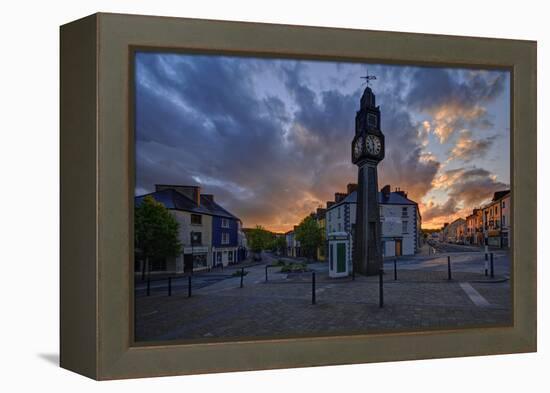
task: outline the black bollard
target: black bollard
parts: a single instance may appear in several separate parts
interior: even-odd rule
[[[266,265],[265,270],[265,282],[268,282],[268,265]]]
[[[381,309],[384,305],[383,286],[383,276],[384,272],[383,268],[380,268],[379,271],[379,306]]]
[[[188,277],[188,297],[191,297],[192,295],[192,277],[190,274]]]
[[[240,288],[243,288],[243,284],[244,270],[244,266],[242,269],[241,267],[240,283]]]
[[[172,294],[172,279],[170,276],[168,279],[168,296],[171,296]]]
[[[312,272],[312,303],[313,305],[316,304],[316,298],[315,287],[316,283],[315,272]]]
[[[451,264],[451,260],[449,255],[447,258],[448,266],[448,279],[449,281],[452,280]]]
[[[397,280],[397,260],[398,259],[394,258],[394,280]]]
[[[150,296],[150,278],[148,278],[147,281],[146,295],[149,296]]]
[[[493,253],[490,253],[490,274],[491,278],[494,278],[494,262]]]

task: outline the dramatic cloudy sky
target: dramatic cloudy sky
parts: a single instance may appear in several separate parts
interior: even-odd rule
[[[156,183],[200,185],[205,193],[212,193],[220,204],[241,218],[245,228],[259,224],[276,231],[288,230],[310,212],[334,198],[334,192],[344,191],[347,183],[356,182],[357,170],[350,161],[355,116],[363,89],[361,77],[367,71],[378,76],[372,85],[382,112],[381,127],[386,137],[386,156],[379,166],[379,186],[390,184],[408,192],[409,197],[419,203],[424,227],[433,228],[461,216],[490,199],[494,191],[506,189],[510,184],[509,163],[509,73],[497,71],[399,66],[349,63],[156,53],[137,53],[136,60],[136,195],[152,191]]]

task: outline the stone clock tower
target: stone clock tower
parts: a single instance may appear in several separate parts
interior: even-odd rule
[[[376,275],[382,267],[381,232],[380,215],[378,197],[377,165],[385,156],[385,145],[384,136],[380,129],[380,108],[375,105],[375,96],[368,84],[369,78],[375,78],[367,76],[367,85],[360,100],[360,108],[356,115],[356,127],[355,136],[352,142],[352,162],[358,166],[358,178],[356,224],[353,262],[355,271],[367,275]]]

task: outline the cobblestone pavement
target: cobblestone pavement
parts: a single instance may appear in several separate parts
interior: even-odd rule
[[[386,267],[384,278],[384,307],[380,309],[378,277],[355,276],[357,278],[329,279],[326,270],[326,263],[311,264],[310,268],[316,272],[316,304],[312,304],[311,273],[295,274],[283,274],[270,267],[269,280],[265,283],[265,265],[272,262],[268,256],[263,264],[247,268],[248,273],[244,278],[244,288],[239,288],[240,277],[230,277],[196,289],[189,299],[185,288],[178,288],[170,297],[163,291],[155,291],[149,296],[135,296],[135,332],[137,341],[161,341],[177,339],[225,339],[266,338],[311,335],[353,334],[387,331],[416,330],[502,325],[512,324],[510,282],[497,275],[494,280],[484,276],[480,268],[470,271],[453,271],[453,281],[447,281],[446,270],[421,267],[398,270],[398,280],[394,281],[393,270]],[[474,300],[478,294],[484,300],[481,305]]]

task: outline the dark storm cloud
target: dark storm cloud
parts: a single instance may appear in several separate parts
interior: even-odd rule
[[[481,71],[468,71],[462,81],[454,75],[452,70],[440,68],[420,67],[415,70],[412,76],[412,84],[407,97],[407,101],[420,110],[433,111],[437,110],[441,105],[455,105],[459,107],[469,107],[481,103],[487,102],[497,97],[502,91],[504,87],[505,77],[505,73],[489,73]]]
[[[339,84],[314,90],[311,71],[303,62],[247,59],[215,56],[189,56],[150,53],[137,56],[136,111],[136,192],[152,192],[155,183],[199,184],[226,208],[242,218],[246,227],[259,223],[276,230],[289,229],[311,211],[332,198],[335,192],[344,191],[347,183],[356,181],[357,169],[351,163],[351,143],[354,133],[354,120],[362,90],[357,82],[357,90],[341,89]],[[378,90],[377,99],[382,111],[382,130],[386,136],[386,159],[380,164],[379,185],[389,184],[407,191],[412,199],[420,202],[438,181],[443,184],[443,176],[436,176],[441,167],[435,156],[425,153],[426,128],[411,118],[410,106],[422,106],[426,111],[437,107],[436,102],[465,101],[467,93],[453,80],[447,80],[443,74],[435,75],[432,87],[436,90],[438,79],[455,93],[446,95],[438,91],[432,98],[415,97],[415,104],[408,90],[415,91],[417,82],[410,82],[417,69],[405,67],[381,67],[376,71],[385,81]],[[452,195],[444,206],[432,205],[428,217],[453,212],[472,197],[460,195],[459,184],[453,187],[450,183],[440,188]],[[477,92],[477,98],[489,97],[496,93],[472,76],[469,83]],[[464,150],[456,153],[465,161],[470,153]],[[350,68],[340,68],[347,70],[341,77],[348,81]],[[427,75],[420,74],[421,78],[427,83]],[[267,76],[277,82],[262,79]],[[482,187],[482,175],[477,180]],[[476,148],[483,151],[483,144]]]
[[[252,74],[257,65],[253,60],[241,62],[234,59],[201,56],[188,61],[169,56],[142,56],[138,65],[137,106],[137,189],[143,191],[150,191],[155,183],[202,184],[206,192],[214,193],[219,200],[223,200],[227,208],[256,222],[269,222],[274,225],[287,226],[296,222],[297,218],[314,209],[335,189],[324,181],[331,173],[323,171],[322,161],[340,157],[345,145],[346,150],[345,158],[348,163],[349,147],[350,113],[343,114],[350,99],[335,92],[326,92],[318,103],[313,92],[297,83],[298,68],[285,71],[289,90],[296,92],[297,113],[289,113],[287,105],[277,96],[257,97],[252,84]]]
[[[350,162],[350,144],[354,131],[354,118],[362,92],[362,88],[349,95],[344,95],[335,90],[325,91],[318,95],[308,88],[298,68],[286,70],[286,85],[293,96],[299,109],[294,114],[294,123],[291,136],[299,144],[303,141],[305,145],[304,151],[310,150],[309,154],[315,173],[322,182],[314,183],[314,189],[324,198],[331,197],[335,191],[343,191],[346,183],[356,181],[356,173]],[[377,95],[377,103],[381,103],[382,119],[381,129],[386,136],[386,158],[380,165],[380,182],[408,191],[411,197],[418,200],[428,192],[440,165],[435,159],[426,159],[422,152],[422,140],[418,134],[418,125],[414,124],[410,116],[405,110],[399,95],[404,85],[405,75],[409,74],[409,69],[403,68],[394,70],[386,69],[382,71],[384,78],[389,81],[390,88]],[[310,139],[303,134],[316,136]]]
[[[436,204],[432,203],[428,205],[422,217],[423,220],[427,221],[431,221],[438,218],[442,218],[444,219],[455,214],[459,210],[457,201],[453,198],[449,198],[445,203],[441,204]]]
[[[412,199],[418,201],[432,188],[431,184],[440,167],[440,163],[434,158],[423,155],[422,137],[419,130],[419,125],[414,124],[408,112],[403,109],[400,100],[387,93],[379,96],[379,102],[384,103],[381,108],[383,114],[381,126],[386,138],[386,157],[380,165],[380,181],[384,184],[389,184],[407,191]]]
[[[429,203],[423,214],[423,220],[448,221],[452,220],[454,214],[460,211],[462,215],[469,214],[473,207],[478,207],[492,199],[494,192],[509,189],[509,185],[496,180],[495,176],[485,169],[472,167],[474,168],[461,168],[446,171],[437,178],[434,182],[435,188],[447,191],[448,198],[444,203],[440,204]]]
[[[446,142],[455,132],[470,128],[489,129],[494,125],[486,109],[483,105],[493,101],[504,89],[506,78],[505,72],[469,71],[455,71],[448,69],[422,67],[416,69],[411,76],[411,85],[405,100],[411,109],[429,114],[432,118],[430,125],[431,131],[437,135],[442,144]]]
[[[463,129],[459,134],[459,136],[455,145],[449,152],[449,161],[455,159],[459,159],[465,162],[469,162],[475,159],[481,158],[485,156],[490,148],[496,140],[496,135],[485,138],[478,139],[474,139],[471,132]]]
[[[495,192],[508,189],[509,185],[496,180],[496,178],[487,170],[479,168],[472,168],[474,169],[460,170],[455,174],[456,180],[448,186],[449,196],[461,202],[466,206],[478,206],[482,203],[490,200]]]

